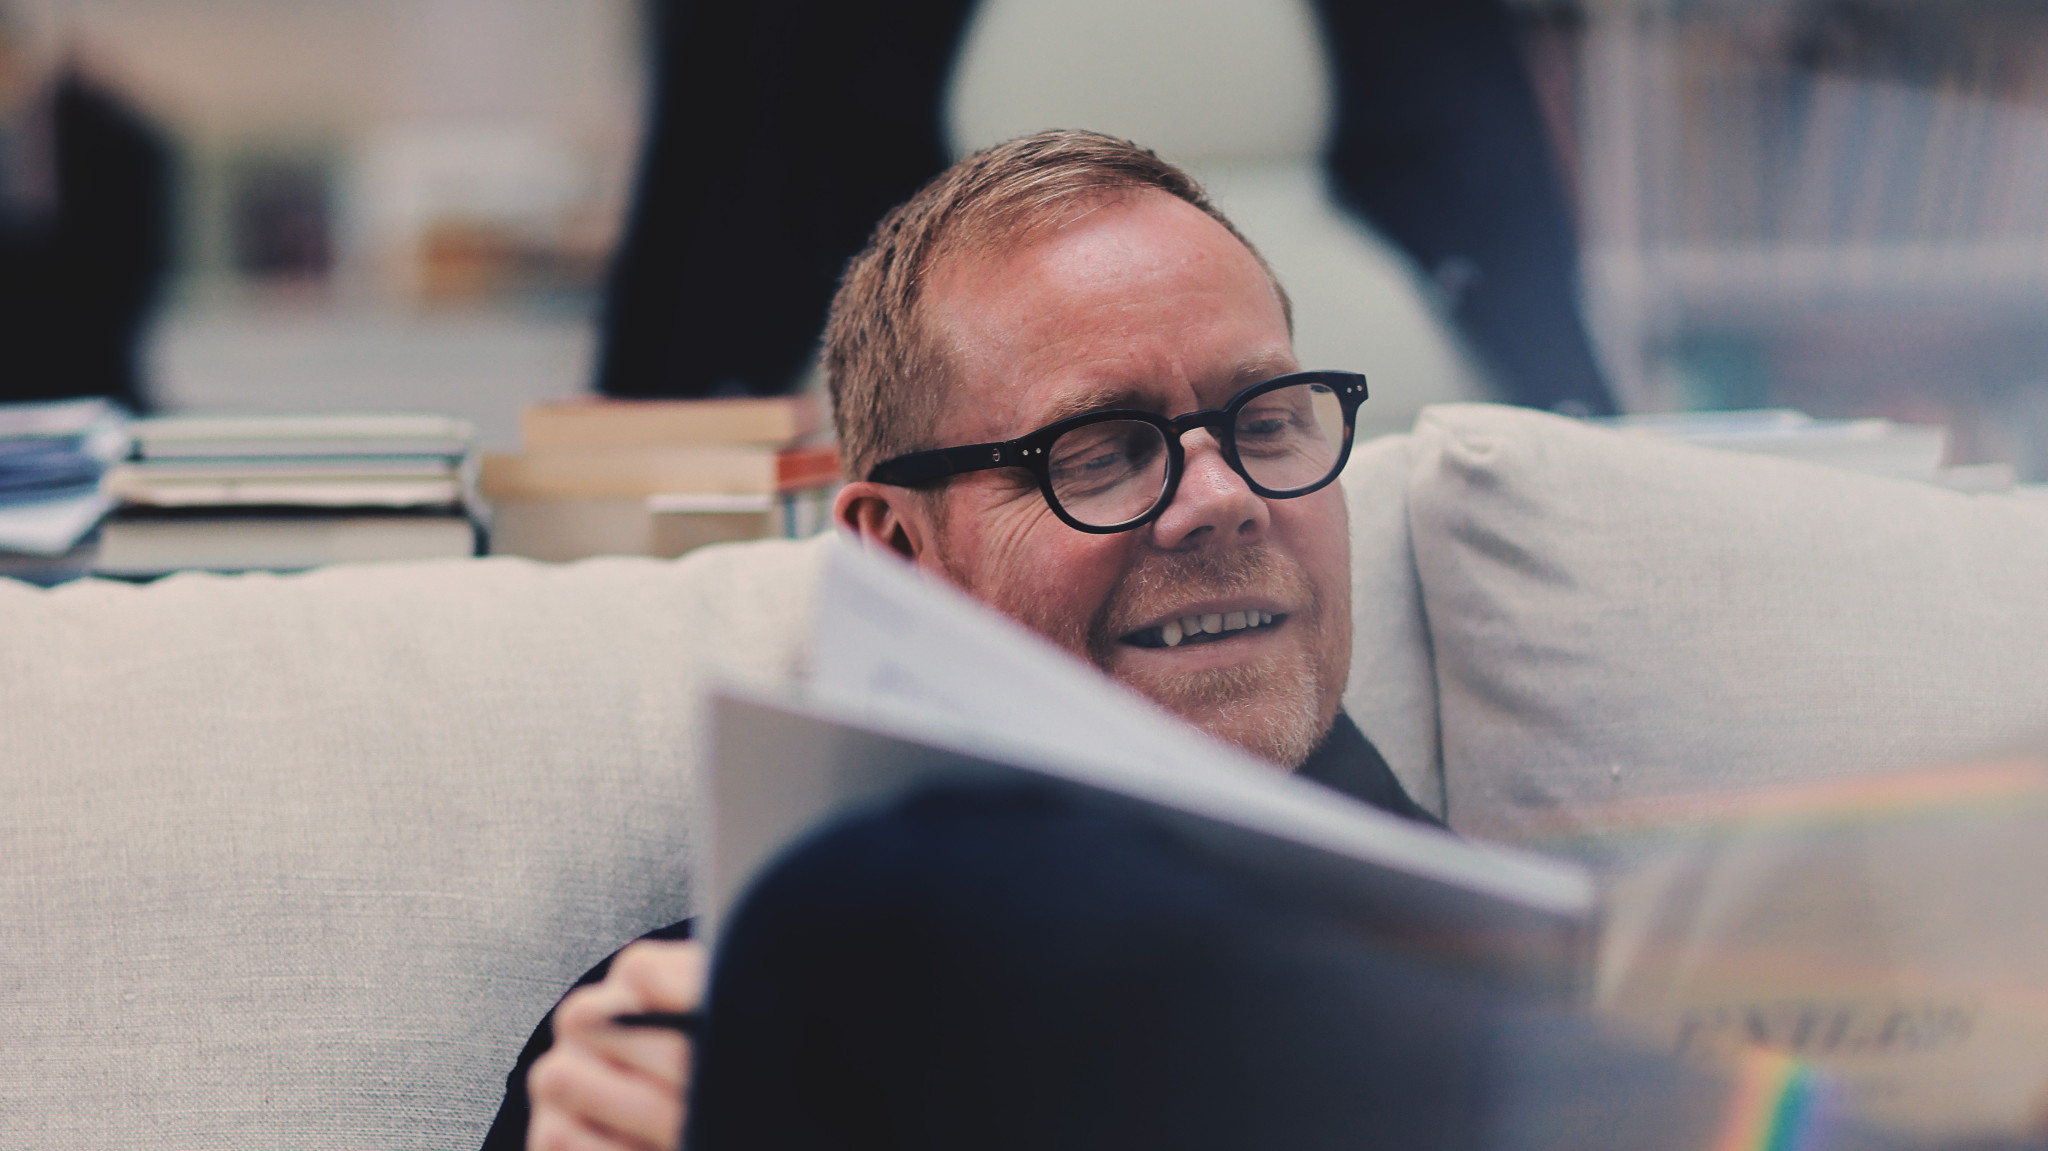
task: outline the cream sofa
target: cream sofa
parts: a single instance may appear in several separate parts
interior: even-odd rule
[[[807,597],[827,541],[729,546],[673,562],[604,559],[561,568],[504,560],[332,569],[289,578],[182,576],[144,587],[86,582],[46,591],[0,582],[0,972],[7,1050],[0,1062],[0,1146],[11,1148],[464,1148],[481,1136],[518,1043],[571,977],[627,937],[689,913],[697,696],[713,676],[768,683],[800,673]],[[1363,444],[1344,479],[1353,519],[1356,654],[1347,705],[1417,794],[1466,834],[1522,840],[1608,799],[1689,794],[1939,759],[2004,744],[2048,725],[2048,505],[2017,496],[1982,496],[1602,432],[1542,414],[1476,405],[1432,408],[1412,432]]]

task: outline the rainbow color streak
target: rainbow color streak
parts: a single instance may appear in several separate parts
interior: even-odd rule
[[[1808,1065],[1775,1052],[1752,1050],[1745,1052],[1736,1068],[1737,1082],[1730,1099],[1727,1124],[1720,1138],[1712,1144],[1713,1151],[1808,1151],[1819,1146],[1821,1080]]]

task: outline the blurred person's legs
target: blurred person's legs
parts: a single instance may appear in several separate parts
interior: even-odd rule
[[[878,220],[951,162],[943,122],[944,90],[972,0],[782,0],[758,4],[670,0],[659,5],[657,92],[632,215],[612,268],[598,387],[621,396],[689,396],[736,392],[773,395],[801,382],[845,261],[859,250]]]
[[[756,5],[670,1],[661,7],[658,87],[635,206],[612,273],[599,389],[609,394],[694,396],[720,392],[776,393],[796,386],[808,366],[839,271],[883,214],[948,165],[944,94],[974,0],[792,0]],[[1593,360],[1580,312],[1574,231],[1508,12],[1499,0],[1447,0],[1440,4],[1319,2],[1340,91],[1337,125],[1328,159],[1339,200],[1370,220],[1426,270],[1455,283],[1454,317],[1512,402],[1548,408],[1568,403],[1598,413],[1614,407]]]
[[[52,78],[0,121],[0,402],[104,394],[140,411],[149,407],[139,368],[140,341],[169,266],[173,156],[163,133],[122,100],[72,72]]]
[[[1317,1],[1338,82],[1337,118],[1327,161],[1338,198],[1370,221],[1442,283],[1456,322],[1490,370],[1506,401],[1527,406],[1609,414],[1615,405],[1593,357],[1582,315],[1575,229],[1508,9],[1500,0],[1437,0],[1427,3]]]
[[[1665,1060],[1612,1046],[1576,1021],[1543,1016],[1460,975],[1388,949],[1298,891],[1256,882],[1136,804],[1047,784],[932,786],[881,812],[842,823],[785,857],[749,894],[722,937],[691,1111],[691,1148],[1048,1148],[1703,1148],[1718,1134],[1722,1086]]]

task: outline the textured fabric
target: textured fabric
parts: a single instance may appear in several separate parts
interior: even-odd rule
[[[8,1050],[0,1069],[0,1146],[32,1148],[453,1148],[480,1141],[520,1041],[564,986],[616,943],[687,915],[697,697],[712,674],[765,683],[786,678],[797,660],[822,542],[709,549],[681,561],[601,560],[554,569],[514,559],[338,568],[292,578],[179,576],[148,587],[88,582],[45,592],[0,580],[0,993]]]
[[[1463,834],[1527,842],[1570,831],[1598,803],[1719,791],[1937,761],[1999,747],[2048,727],[2048,503],[2023,495],[1965,495],[1927,485],[1620,434],[1537,413],[1480,404],[1430,408],[1416,427],[1408,511],[1441,702],[1442,751],[1449,824]]]
[[[1442,768],[1438,745],[1436,688],[1408,519],[1407,486],[1414,459],[1413,436],[1396,434],[1358,445],[1339,482],[1346,495],[1351,535],[1353,655],[1343,708],[1385,758],[1410,798],[1437,816],[1444,814]]]

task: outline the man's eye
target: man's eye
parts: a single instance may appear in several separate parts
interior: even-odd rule
[[[1135,427],[1119,422],[1094,427],[1063,438],[1055,447],[1049,462],[1053,482],[1064,498],[1098,494],[1125,483],[1153,466],[1162,449],[1160,434],[1148,426]]]
[[[1238,448],[1241,453],[1268,454],[1298,450],[1302,444],[1312,438],[1310,428],[1287,412],[1247,418],[1240,417],[1235,432]]]
[[[1053,461],[1052,468],[1056,481],[1062,484],[1095,484],[1127,475],[1133,468],[1131,458],[1122,450],[1102,449],[1083,454],[1079,453]]]

